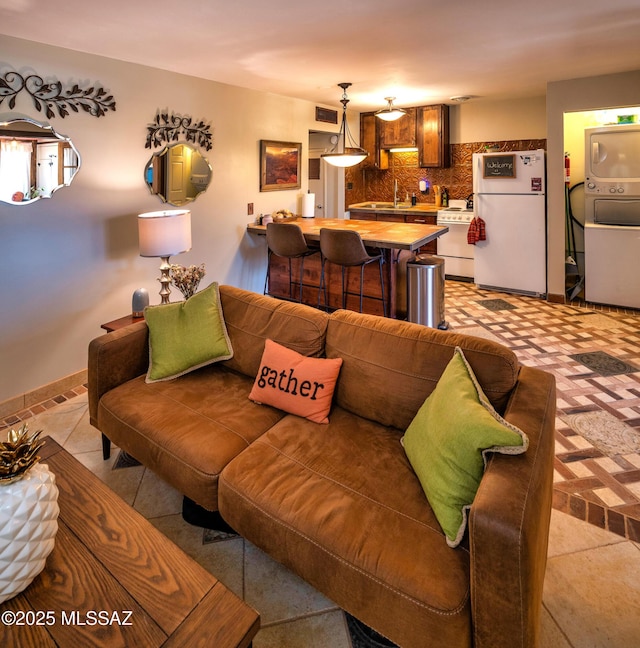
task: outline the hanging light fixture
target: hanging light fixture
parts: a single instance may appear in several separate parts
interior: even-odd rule
[[[395,99],[395,97],[385,97],[385,101],[387,101],[387,107],[376,111],[375,116],[385,121],[395,121],[397,120],[406,114],[405,110],[393,106],[393,102]]]
[[[343,112],[341,125],[336,144],[329,153],[323,154],[321,157],[333,166],[346,168],[353,166],[361,162],[368,156],[368,152],[356,145],[350,133],[347,122],[346,115],[347,104],[349,103],[346,91],[352,83],[340,83],[337,85],[343,89],[343,93],[341,101],[343,108]]]

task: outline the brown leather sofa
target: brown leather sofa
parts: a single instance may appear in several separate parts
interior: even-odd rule
[[[520,365],[512,351],[490,341],[385,318],[338,310],[332,314],[221,285],[220,296],[234,357],[170,381],[148,384],[143,380],[148,364],[148,335],[144,321],[92,340],[89,350],[89,405],[92,425],[203,508],[216,511],[238,532],[313,585],[348,612],[404,648],[443,647],[507,648],[537,646],[551,507],[555,404],[555,378],[546,372]],[[490,402],[509,421],[529,435],[529,449],[521,456],[492,455],[470,512],[467,535],[460,547],[450,549],[399,440],[453,355],[455,345],[461,347]],[[328,426],[318,424],[248,400],[267,337],[309,356],[343,358]]]

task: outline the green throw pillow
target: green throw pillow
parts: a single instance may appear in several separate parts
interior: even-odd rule
[[[523,432],[503,419],[489,403],[461,349],[456,347],[453,357],[445,369],[434,390],[425,401],[404,434],[402,441],[407,456],[420,481],[429,502],[445,534],[448,546],[456,547],[464,536],[468,511],[474,499],[486,465],[486,453],[521,454],[528,448],[528,438]]]
[[[147,383],[172,379],[213,362],[230,359],[233,353],[223,317],[217,283],[213,282],[210,286],[183,302],[147,307],[144,314],[149,330],[150,363],[146,378]]]

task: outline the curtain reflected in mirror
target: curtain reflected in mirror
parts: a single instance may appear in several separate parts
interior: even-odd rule
[[[177,206],[181,206],[194,200],[201,193],[207,189],[211,180],[212,170],[208,162],[197,149],[186,143],[176,143],[168,146],[158,153],[154,154],[147,164],[145,171],[145,180],[152,194],[158,195],[162,201]]]
[[[15,205],[29,204],[41,198],[50,198],[56,190],[69,185],[80,167],[80,156],[70,139],[55,132],[52,127],[27,119],[15,119],[0,122],[0,201]]]

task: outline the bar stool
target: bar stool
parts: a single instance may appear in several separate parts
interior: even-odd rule
[[[300,269],[298,302],[302,302],[303,277],[304,269],[304,259],[308,256],[319,253],[318,249],[309,248],[299,225],[291,223],[268,223],[266,227],[266,237],[268,249],[268,259],[264,290],[264,294],[271,294],[270,260],[272,255],[288,258],[289,270],[289,297],[293,300],[292,258],[300,258]]]
[[[325,228],[320,229],[320,248],[322,256],[322,265],[320,287],[324,294],[325,307],[328,306],[325,267],[325,261],[341,266],[342,280],[342,307],[346,309],[346,302],[347,294],[359,294],[361,313],[363,306],[363,297],[364,269],[366,265],[378,261],[380,276],[381,298],[368,296],[368,298],[381,300],[383,304],[383,314],[387,317],[387,307],[385,296],[383,272],[382,268],[384,261],[383,253],[371,256],[365,247],[360,235],[357,231]],[[345,285],[345,275],[348,267],[360,267],[360,288],[359,293],[350,292]]]

